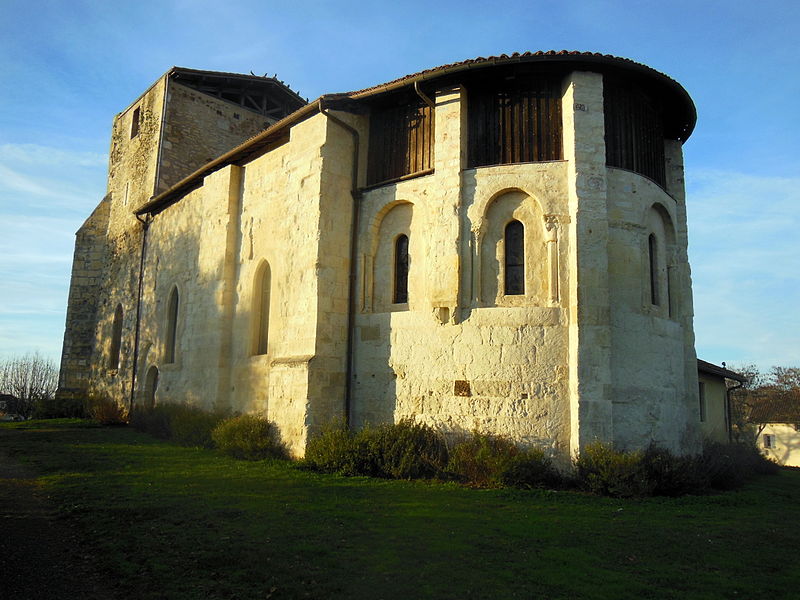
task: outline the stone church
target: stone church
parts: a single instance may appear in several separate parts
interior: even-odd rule
[[[664,74],[631,60],[593,53],[553,51],[480,58],[438,67],[355,92],[327,94],[309,104],[278,79],[173,67],[113,120],[107,193],[77,234],[58,395],[63,399],[101,391],[132,407],[174,402],[267,414],[297,454],[302,454],[308,434],[332,419],[345,418],[353,427],[409,417],[446,430],[477,430],[501,434],[565,458],[596,438],[634,449],[654,442],[682,452],[696,448],[702,436],[681,146],[695,127],[696,110],[685,89]]]

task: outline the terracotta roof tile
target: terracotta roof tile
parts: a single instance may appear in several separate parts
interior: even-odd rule
[[[748,402],[751,406],[750,421],[758,423],[793,423],[800,424],[800,390],[767,390],[757,396],[749,398]]]
[[[542,51],[506,54],[486,57],[478,57],[435,67],[404,76],[385,83],[346,93],[347,96],[356,97],[367,94],[386,88],[390,88],[407,81],[426,78],[426,76],[438,75],[468,67],[479,66],[487,66],[506,63],[546,61],[561,58],[570,59],[584,59],[614,65],[632,67],[646,71],[664,78],[677,85],[677,83],[666,75],[641,63],[636,62],[630,59],[607,54],[569,50],[550,50]]]

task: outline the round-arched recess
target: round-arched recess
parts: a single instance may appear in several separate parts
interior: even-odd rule
[[[158,386],[159,373],[158,368],[153,364],[148,370],[145,377],[144,396],[144,403],[146,408],[151,408],[155,406],[156,394]]]

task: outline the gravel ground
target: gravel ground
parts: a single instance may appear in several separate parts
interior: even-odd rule
[[[33,472],[9,457],[2,449],[2,436],[22,435],[22,432],[8,431],[0,432],[0,599],[5,600],[110,600],[116,597],[108,578],[94,568],[95,560],[73,525],[59,516],[56,508],[37,483]]]

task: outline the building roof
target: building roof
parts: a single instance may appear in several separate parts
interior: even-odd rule
[[[771,390],[763,392],[755,399],[750,400],[751,411],[750,416],[750,421],[756,423],[785,423],[800,424],[800,390]]]
[[[401,77],[386,83],[347,93],[346,96],[356,98],[382,93],[418,82],[433,80],[469,70],[476,71],[493,67],[525,63],[531,64],[566,65],[573,67],[585,67],[591,71],[626,73],[649,81],[670,96],[671,111],[680,119],[679,139],[685,141],[691,134],[696,122],[696,110],[693,102],[684,88],[677,82],[666,75],[648,66],[629,59],[605,54],[563,50],[557,50],[504,54],[498,56],[480,57],[444,65]]]
[[[235,148],[210,162],[135,210],[136,215],[156,214],[186,194],[200,186],[204,177],[230,164],[240,164],[248,161],[267,150],[286,135],[284,129],[305,119],[325,106],[333,108],[344,103],[363,100],[403,88],[432,82],[445,83],[451,79],[455,82],[467,71],[485,74],[492,68],[512,66],[518,64],[528,64],[546,67],[564,67],[613,74],[623,74],[636,79],[654,90],[663,102],[672,137],[684,141],[692,134],[696,120],[696,109],[686,90],[674,80],[654,69],[629,59],[596,53],[563,50],[559,51],[551,50],[476,58],[428,69],[378,85],[356,91],[322,95],[316,100],[301,107]],[[209,75],[216,73],[173,67],[179,70]],[[222,76],[258,77],[225,73],[218,73]]]
[[[169,76],[176,81],[201,89],[204,84],[209,85],[215,88],[225,84],[243,89],[252,88],[258,88],[269,89],[272,94],[282,98],[295,109],[307,104],[307,100],[303,98],[275,75],[269,78],[265,73],[262,77],[254,74],[243,74],[200,70],[174,66],[169,72]]]
[[[728,379],[734,380],[743,383],[747,381],[747,378],[742,375],[735,372],[700,359],[697,359],[698,367],[699,372],[717,376]]]

